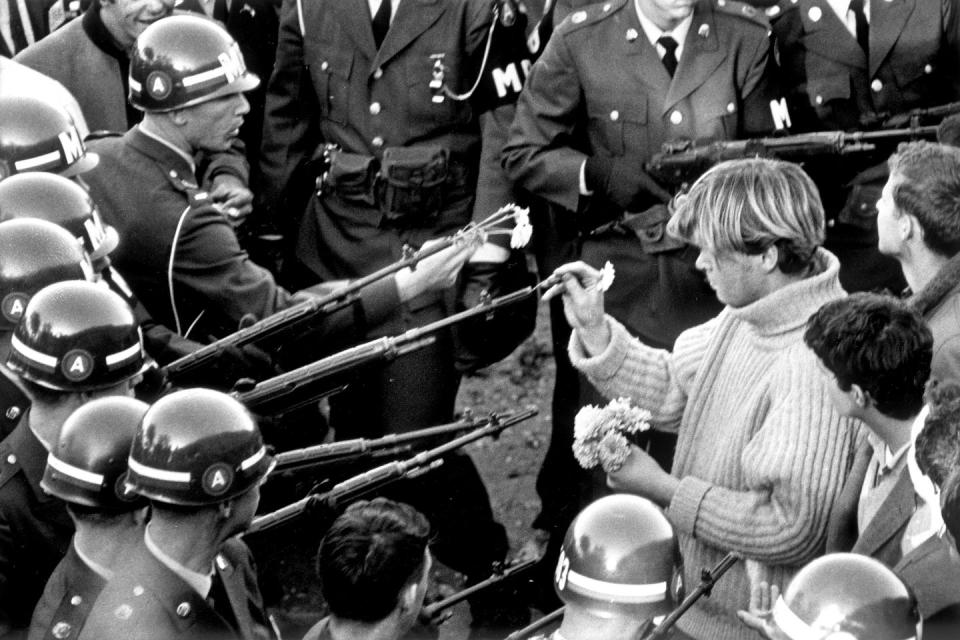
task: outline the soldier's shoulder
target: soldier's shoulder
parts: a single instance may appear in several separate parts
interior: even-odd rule
[[[7,494],[11,490],[8,486],[11,480],[18,475],[21,469],[19,460],[11,445],[7,439],[0,441],[0,494]],[[4,501],[5,506],[11,506],[8,503],[9,498],[5,498]]]
[[[742,27],[761,29],[768,32],[770,28],[770,18],[765,10],[754,6],[746,2],[742,2],[738,0],[716,0],[715,5],[717,15],[722,19],[726,19],[731,21]]]
[[[758,7],[757,10],[762,12],[771,22],[775,22],[779,19],[785,16],[795,14],[800,10],[800,0],[779,0],[769,4],[764,7]]]
[[[555,31],[565,34],[596,25],[602,22],[633,3],[628,0],[605,0],[579,9],[568,14]]]

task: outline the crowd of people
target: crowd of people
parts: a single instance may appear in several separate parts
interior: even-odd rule
[[[456,449],[422,473],[377,489],[382,495],[316,517],[316,570],[326,607],[305,639],[400,638],[420,623],[434,559],[483,587],[469,593],[473,638],[498,638],[530,622],[531,608],[547,614],[553,640],[667,637],[679,640],[954,638],[960,628],[960,153],[960,8],[958,0],[543,0],[0,0],[0,638],[279,638],[245,535],[261,508],[259,494],[283,451],[336,440],[369,439],[453,422],[460,377],[499,359],[529,334],[536,305],[514,303],[438,329],[372,364],[339,372],[341,384],[269,411],[245,406],[243,389],[356,346],[399,336],[528,286],[534,268],[545,281],[556,365],[550,443],[536,481],[542,509],[513,561],[538,560],[528,585],[487,579],[508,557],[510,543],[472,459]],[[621,398],[649,412],[651,429],[626,440],[619,465],[581,469],[571,450],[580,407]],[[282,480],[268,502],[291,503],[304,496]],[[212,344],[212,357],[182,374],[177,366]],[[244,341],[235,337],[282,318],[282,327]],[[530,248],[518,239],[529,215],[534,230]],[[331,295],[367,277],[350,295]],[[287,320],[310,308],[310,322]]]

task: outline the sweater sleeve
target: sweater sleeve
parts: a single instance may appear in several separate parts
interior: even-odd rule
[[[737,490],[689,476],[682,479],[667,512],[670,519],[677,528],[712,546],[741,552],[748,557],[770,564],[800,565],[822,552],[828,515],[840,493],[857,433],[855,426],[835,412],[811,353],[800,346],[783,355],[781,367],[771,375],[766,406],[757,409],[765,412],[756,431],[742,451],[739,465],[732,465],[730,484],[740,484],[745,489]]]
[[[673,352],[647,346],[631,335],[623,325],[608,315],[607,322],[611,330],[611,341],[602,353],[590,356],[575,331],[570,335],[569,354],[574,366],[585,374],[593,385],[607,398],[627,397],[652,413],[652,424],[659,430],[675,431],[678,427],[686,404],[688,390],[693,381],[717,319],[686,331],[678,338]]]

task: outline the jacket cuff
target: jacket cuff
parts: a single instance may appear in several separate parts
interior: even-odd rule
[[[610,330],[611,338],[606,348],[601,353],[591,356],[581,341],[576,330],[571,333],[568,349],[569,356],[573,366],[592,378],[599,380],[607,380],[613,378],[622,367],[628,351],[630,335],[626,328],[610,316],[606,314],[605,319]]]
[[[678,530],[695,536],[695,526],[701,502],[712,484],[694,477],[687,476],[681,479],[676,492],[668,507],[667,514],[670,520]]]

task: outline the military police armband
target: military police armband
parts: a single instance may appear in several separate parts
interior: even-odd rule
[[[497,24],[490,34],[489,50],[481,67],[476,89],[471,98],[471,105],[476,113],[482,113],[506,104],[515,103],[521,91],[529,70],[549,36],[540,34],[540,25],[534,30],[529,39],[525,36],[527,22],[526,13],[519,13],[511,26]]]

